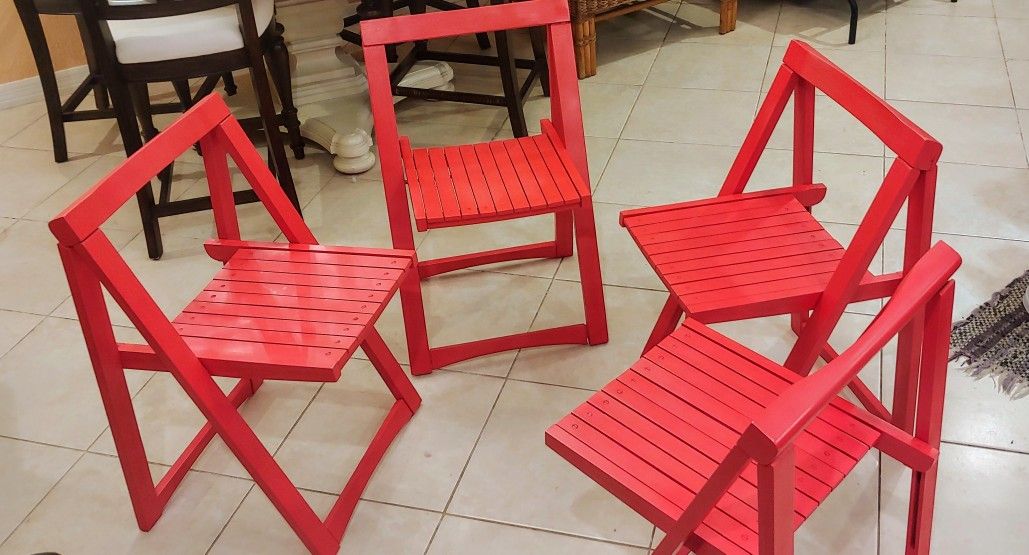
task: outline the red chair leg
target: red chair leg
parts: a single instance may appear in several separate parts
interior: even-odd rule
[[[555,257],[565,257],[570,256],[573,252],[573,239],[574,235],[573,224],[573,216],[571,211],[559,212],[555,214]]]
[[[907,534],[905,549],[905,555],[928,555],[933,517],[938,463],[927,471],[923,472],[912,472],[912,477]]]
[[[71,249],[62,246],[59,251],[76,305],[77,312],[81,315],[80,322],[94,367],[99,390],[138,525],[140,530],[147,531],[152,528],[161,515],[163,508],[157,497],[125,377],[107,310],[105,306],[100,283]]]
[[[675,294],[670,294],[661,311],[642,352],[645,353],[655,346],[655,345],[674,331],[684,313]]]
[[[104,376],[98,375],[98,385],[107,415],[120,465],[122,469],[138,526],[143,531],[149,531],[155,524],[163,512],[163,505],[158,499],[131,400],[125,379],[124,370],[112,368],[103,372]]]
[[[921,361],[922,323],[922,316],[917,316],[899,334],[897,340],[897,352],[895,368],[896,373],[894,395],[892,407],[893,424],[903,430],[913,434],[914,428],[917,386]]]
[[[608,332],[605,303],[593,208],[590,199],[583,199],[583,206],[574,210],[574,227],[585,313],[589,345],[605,344],[608,340]]]
[[[392,353],[379,334],[374,328],[370,328],[362,348],[396,399],[404,402],[413,414],[421,404],[421,398]]]
[[[794,531],[795,460],[795,449],[791,446],[783,450],[776,460],[767,465],[757,464],[758,480],[758,515],[759,555],[793,555]]]
[[[420,279],[421,280],[416,260],[413,267],[402,282],[399,291],[402,308],[411,371],[413,375],[424,375],[431,372],[432,368]]]
[[[337,553],[340,540],[332,535],[240,414],[212,379],[207,376],[202,378],[177,373],[176,377],[221,438],[305,545],[313,553],[323,554]]]

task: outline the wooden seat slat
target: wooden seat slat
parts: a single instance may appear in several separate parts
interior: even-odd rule
[[[472,203],[471,207],[475,211],[469,211],[467,215],[489,214],[495,212],[495,206],[492,199],[492,194],[484,177],[483,171],[473,148],[468,145],[462,145],[457,147],[448,147],[447,151],[449,160],[452,151],[454,157],[461,166],[459,172],[468,190]]]
[[[172,321],[177,324],[198,325],[217,327],[233,327],[239,329],[308,334],[314,334],[345,337],[356,337],[364,330],[362,325],[339,324],[254,317],[243,317],[214,314],[190,313],[182,313]]]
[[[271,295],[321,299],[342,300],[372,302],[380,302],[388,297],[388,291],[372,291],[360,289],[355,289],[269,283],[238,281],[229,281],[217,279],[211,282],[205,287],[204,291],[219,292],[250,293]]]
[[[220,291],[210,291],[206,290],[198,296],[196,300],[211,303],[218,303],[264,307],[291,308],[336,312],[348,312],[370,314],[377,312],[380,307],[380,303],[370,302],[302,297]]]
[[[365,291],[371,299],[373,295],[393,291],[396,286],[396,281],[391,279],[373,278],[360,278],[320,275],[300,274],[284,272],[260,270],[242,270],[222,269],[216,275],[216,279],[235,282],[247,282],[302,286],[329,288],[336,288],[349,291]]]
[[[185,337],[215,339],[262,344],[292,345],[297,347],[338,349],[349,350],[355,347],[354,338],[328,335],[277,331],[245,329],[241,328],[186,324],[176,324],[175,328]]]
[[[424,210],[415,210],[415,218],[419,229],[459,225],[463,222],[476,223],[505,219],[514,214],[541,214],[579,206],[590,188],[579,186],[580,178],[566,167],[566,155],[547,135],[536,135],[469,145],[416,149],[402,156],[408,187],[412,192],[412,204],[424,203]],[[438,211],[433,211],[438,202]]]
[[[264,261],[233,258],[223,267],[230,270],[266,271],[288,273],[303,275],[315,275],[335,277],[352,277],[382,279],[396,279],[402,274],[403,270],[388,268],[371,268],[363,266],[320,264],[313,264],[297,262]]]

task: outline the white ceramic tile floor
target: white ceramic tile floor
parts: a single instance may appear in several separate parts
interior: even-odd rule
[[[1029,167],[1025,137],[1029,134],[1029,5],[1025,0],[862,0],[858,44],[847,46],[847,4],[834,0],[743,0],[736,32],[717,35],[718,3],[673,1],[647,11],[600,24],[599,75],[580,82],[612,339],[605,347],[556,347],[487,356],[414,381],[425,403],[389,451],[356,510],[341,553],[646,553],[661,533],[543,446],[543,430],[635,359],[665,294],[616,217],[626,208],[714,195],[791,38],[807,39],[943,142],[935,230],[963,254],[965,264],[958,274],[957,319],[1029,265]],[[64,278],[45,222],[122,159],[113,122],[69,123],[70,163],[53,163],[43,106],[37,103],[0,111],[0,170],[9,177],[0,196],[0,555],[56,550],[65,553],[294,553],[304,549],[242,468],[216,439],[152,532],[137,531]],[[1029,467],[1029,400],[1009,401],[987,380],[975,382],[956,369],[950,372],[933,552],[1024,552],[1017,531],[1027,494],[1022,479]],[[268,384],[242,411],[320,515],[324,514],[389,402],[385,391],[360,352],[338,384]],[[476,338],[484,332],[518,332],[582,318],[575,257],[566,260],[504,264],[433,280],[425,286],[431,337],[437,342]],[[907,476],[889,457],[869,457],[800,531],[798,552],[900,553],[907,501]],[[829,196],[814,212],[846,244],[892,156],[844,112],[819,98],[815,175],[829,185]],[[334,174],[328,155],[314,153],[294,168],[309,224],[324,243],[387,246],[389,235],[378,168],[356,178]],[[104,227],[167,313],[176,312],[217,267],[198,247],[211,228],[204,214],[166,221],[166,255],[160,263],[146,259],[135,206],[126,206]],[[169,376],[133,372],[128,377],[155,475],[160,475],[202,419]],[[478,141],[511,134],[504,109],[406,101],[398,106],[402,129],[424,144]],[[422,257],[543,239],[553,228],[549,217],[418,235]],[[784,357],[793,339],[784,318],[724,325],[718,328],[774,359]],[[791,107],[752,179],[755,189],[789,181]],[[879,303],[852,305],[832,340],[843,347],[870,321]],[[866,383],[890,402],[893,347],[861,372]],[[399,306],[394,301],[380,320],[382,333],[403,364],[407,358]],[[898,269],[904,221],[900,221],[873,263],[875,271]],[[197,195],[204,185],[192,153],[179,166],[177,195]],[[500,90],[491,70],[456,67],[459,85],[478,90]],[[246,207],[242,225],[262,238],[275,236],[258,207]],[[537,87],[526,108],[531,128],[549,110]],[[115,307],[115,324],[129,324]]]

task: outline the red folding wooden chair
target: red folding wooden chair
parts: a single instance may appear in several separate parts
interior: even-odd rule
[[[430,348],[428,343],[420,294],[413,288],[400,289],[413,374],[419,374],[477,356],[524,347],[559,344],[604,344],[608,339],[605,308],[570,27],[568,5],[566,0],[530,0],[509,4],[362,21],[361,34],[393,243],[395,248],[414,249],[408,206],[408,191],[417,231],[490,222],[553,213],[556,219],[555,240],[419,262],[416,267],[422,280],[446,272],[485,264],[522,259],[566,257],[577,247],[586,323]],[[547,29],[552,120],[542,120],[540,135],[469,145],[413,149],[407,137],[399,137],[386,57],[386,45],[460,35],[540,26]]]
[[[835,300],[859,301],[889,296],[899,281],[930,245],[937,165],[942,147],[938,142],[807,44],[792,40],[766,98],[716,198],[621,212],[621,220],[671,293],[648,340],[645,352],[673,330],[684,312],[695,320],[710,323],[791,313],[794,331],[806,330],[784,365],[805,376],[820,355],[830,361],[836,354],[826,342],[844,306]],[[845,250],[809,212],[826,195],[826,185],[813,183],[814,113],[816,88],[849,112],[897,155],[849,247]],[[743,192],[791,95],[794,109],[793,186],[783,188]],[[833,273],[845,259],[865,271],[906,200],[907,208],[904,270],[879,276],[866,272],[857,281],[828,286]],[[899,335],[898,368],[917,368],[919,317]],[[884,418],[890,413],[859,379],[850,387],[866,408]],[[894,422],[910,432],[913,408],[894,398]],[[823,318],[808,318],[808,313],[822,295],[834,298],[834,310]],[[904,376],[901,381],[910,387],[915,374]]]
[[[937,471],[954,288],[950,278],[961,262],[956,252],[940,242],[913,266],[897,286],[891,299],[852,346],[820,370],[804,378],[691,318],[647,351],[634,365],[546,432],[546,444],[666,533],[654,553],[758,553],[762,555],[792,553],[794,532],[873,447],[913,469],[906,546],[907,554],[928,554]],[[917,320],[923,337],[918,354],[922,362],[912,387],[898,380],[899,396],[917,408],[913,434],[844,400],[838,394],[894,335]],[[862,271],[840,264],[829,284],[857,279]],[[820,340],[820,332],[810,325],[801,330],[798,344]],[[824,296],[815,305],[815,313],[840,306],[841,299]]]
[[[139,527],[143,531],[153,527],[179,484],[215,434],[219,435],[312,553],[335,553],[361,493],[390,443],[421,403],[416,391],[373,325],[401,282],[416,280],[413,251],[320,246],[218,95],[208,96],[49,223],[61,255]],[[334,382],[357,347],[361,347],[397,399],[325,520],[318,517],[236,409],[267,380]],[[208,286],[175,318],[169,322],[99,226],[164,167],[198,141],[202,146],[218,237],[205,245],[208,253],[225,264]],[[124,376],[124,369],[170,371],[208,421],[155,487]],[[226,155],[232,158],[282,231],[289,243],[241,241]],[[115,338],[102,290],[107,290],[145,339],[145,344],[118,343]],[[213,380],[214,375],[242,378],[227,395]]]

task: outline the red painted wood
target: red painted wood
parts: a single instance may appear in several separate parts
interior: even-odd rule
[[[741,194],[748,183],[771,136],[799,80],[795,73],[783,65],[778,71],[739,152],[722,185],[719,196]]]
[[[511,202],[514,211],[528,211],[532,206],[508,151],[502,142],[492,142],[485,145],[489,152],[488,157],[495,163],[498,173],[501,178],[501,182],[490,183],[491,189],[502,189]]]
[[[567,175],[562,166],[555,164],[560,160],[553,156],[549,162],[545,160],[537,144],[537,140],[544,139],[541,135],[531,136],[529,141],[519,141],[518,145],[527,161],[533,175],[539,175],[537,182],[548,206],[562,206],[569,203],[577,204],[579,200],[579,193],[573,190],[567,199],[563,195],[554,171],[550,170],[552,165],[562,179],[567,181]]]
[[[463,167],[463,171],[468,180],[468,185],[474,198],[477,214],[498,212],[492,193],[489,188],[487,178],[473,146],[469,145],[462,145],[456,148],[460,156],[460,163]]]
[[[89,191],[60,213],[50,223],[51,230],[62,244],[71,245],[80,242],[109,218],[145,184],[162,169],[174,160],[177,155],[197,142],[230,116],[228,108],[218,95],[214,95],[203,102],[199,102],[140,149],[140,155],[115,168]]]
[[[399,145],[403,162],[403,167],[408,170],[405,173],[405,178],[412,183],[410,190],[413,212],[418,215],[419,219],[426,219],[426,215],[425,200],[422,194],[422,186],[420,185],[419,176],[413,154],[409,139],[406,137],[399,137]],[[393,131],[395,134],[396,130],[394,127]]]
[[[462,212],[451,169],[445,157],[443,148],[431,148],[427,150],[427,155],[435,188],[440,201],[442,216],[443,220],[460,220]],[[417,150],[415,156],[419,156]]]
[[[879,138],[894,152],[909,165],[920,170],[927,170],[936,164],[942,149],[941,145],[920,128],[826,58],[804,42],[793,40],[788,47],[782,62],[799,76],[842,106]]]
[[[626,227],[628,219],[640,218],[637,224],[658,222],[677,218],[674,211],[681,209],[700,206],[730,203],[744,200],[782,195],[793,195],[803,206],[811,206],[823,200],[826,193],[826,188],[824,184],[810,184],[800,186],[776,188],[724,195],[697,200],[658,206],[627,210],[620,212],[620,224]],[[669,215],[665,212],[673,212]]]
[[[217,235],[221,239],[240,240],[240,232],[236,212],[231,179],[227,161],[228,152],[222,142],[222,137],[214,134],[208,134],[200,139],[199,144],[204,155],[203,160],[209,188]]]
[[[813,182],[813,168],[815,121],[815,88],[810,82],[798,78],[794,93],[794,135],[793,166],[793,184],[800,185]]]
[[[914,435],[934,449],[939,449],[943,420],[943,407],[946,385],[955,285],[951,280],[942,289],[939,294],[927,304],[925,317],[923,358],[918,386],[918,402]],[[934,464],[925,469],[915,469],[912,473],[912,481],[909,505],[909,518],[905,548],[907,554],[929,554],[938,466]]]
[[[818,357],[831,332],[857,288],[862,277],[866,274],[872,259],[885,237],[891,224],[895,219],[920,174],[899,159],[894,162],[873,202],[854,235],[847,251],[824,290],[824,300],[816,306],[804,327],[798,341],[788,356],[784,365],[802,374],[807,374]]]
[[[567,3],[560,0],[530,0],[510,6],[496,5],[464,10],[412,15],[362,22],[362,37],[393,246],[399,249],[413,249],[415,243],[410,224],[412,212],[417,231],[488,223],[546,214],[555,215],[555,241],[509,247],[422,261],[417,266],[419,279],[478,265],[531,258],[562,258],[577,253],[586,323],[432,348],[428,344],[421,294],[413,280],[400,289],[413,374],[422,374],[452,363],[505,350],[563,343],[601,344],[608,340],[606,313],[578,87]],[[547,53],[551,103],[550,119],[542,121],[540,134],[469,145],[414,148],[399,135],[384,45],[481,32],[528,27],[546,27],[549,48]]]
[[[567,344],[588,344],[587,328],[582,323],[502,336],[431,348],[430,351],[433,363],[441,367],[484,355],[530,347]]]
[[[511,6],[505,5],[487,6],[475,11],[442,12],[364,20],[360,23],[362,43],[365,47],[389,44],[405,43],[437,38],[530,27],[541,27],[569,21],[568,3],[563,4],[549,0],[529,0]]]
[[[506,188],[500,188],[490,185],[502,182],[503,178],[491,151],[490,145],[483,143],[479,144],[462,146],[462,151],[469,149],[474,153],[474,157],[470,157],[469,160],[474,159],[473,166],[477,165],[481,168],[483,181],[479,184],[479,188],[487,190],[493,202],[493,208],[497,214],[506,215],[512,212],[514,205],[511,197]],[[475,175],[474,171],[469,169],[470,175]]]
[[[320,246],[221,100],[215,95],[206,98],[51,222],[110,425],[138,525],[143,530],[151,529],[194,463],[216,435],[222,439],[311,553],[335,554],[356,503],[386,449],[420,404],[417,392],[372,326],[394,293],[418,277],[414,251]],[[323,523],[237,411],[266,379],[302,381],[335,381],[357,347],[361,345],[397,400]],[[124,202],[167,164],[198,141],[203,145],[218,238],[204,245],[212,256],[226,265],[173,322],[167,318],[99,227]],[[207,421],[158,484],[154,484],[123,374],[129,367],[170,372]],[[241,241],[226,156],[231,156],[289,242],[285,243]],[[101,289],[107,290],[145,340],[144,344],[118,344]],[[214,375],[242,378],[227,395],[213,379]],[[416,351],[411,361],[424,364],[427,357]]]
[[[794,41],[717,198],[625,211],[620,219],[671,293],[638,362],[546,433],[548,445],[667,533],[655,553],[698,552],[792,553],[794,531],[874,446],[914,470],[906,553],[927,553],[936,475],[952,289],[948,282],[960,260],[946,245],[928,252],[939,144],[806,45]],[[826,195],[826,187],[813,184],[815,91],[820,89],[886,142],[898,155],[848,248],[844,249],[809,212]],[[782,366],[706,327],[704,323],[790,313],[799,338]],[[789,99],[794,101],[793,187],[744,193],[745,188]],[[862,366],[896,335],[900,335],[893,416],[856,378]],[[847,304],[861,299],[892,297],[855,344],[838,356],[826,343]],[[908,204],[903,272],[878,276],[868,273],[869,263],[904,203]],[[849,384],[853,384],[871,413],[837,396]],[[830,360],[819,372],[805,376],[820,355]],[[926,375],[925,361],[931,361],[933,370]],[[756,503],[756,521],[748,520]],[[677,328],[683,312],[690,316]]]
[[[927,553],[939,439],[953,288],[950,278],[960,262],[955,252],[940,243],[910,270],[878,317],[852,346],[815,374],[803,377],[690,318],[636,363],[546,432],[547,445],[667,533],[655,553],[675,553],[682,547],[701,553],[792,553],[794,530],[808,518],[874,445],[884,446],[886,454],[900,453],[900,461],[915,468],[908,553]],[[838,393],[854,378],[867,361],[924,309],[926,313],[923,348],[924,370],[932,368],[917,384],[918,415],[916,437],[838,397]]]
[[[792,555],[794,530],[793,513],[793,494],[795,471],[795,449],[787,446],[775,460],[758,466],[759,494],[759,545],[758,552],[762,555]]]
[[[904,270],[908,271],[929,248],[931,240],[937,170],[935,167],[924,173],[916,183],[908,201],[904,253]],[[921,338],[920,333],[920,321],[921,315],[917,315],[907,329],[901,331],[898,338],[898,347],[895,367],[898,383],[904,384],[904,388],[896,388],[894,398],[894,424],[905,430],[912,431],[914,422],[914,399],[905,393],[913,390],[920,363],[919,355]]]
[[[555,242],[546,242],[491,250],[439,258],[419,263],[419,274],[424,278],[461,269],[488,264],[509,261],[542,258],[553,258],[557,256]]]
[[[447,166],[452,175],[453,182],[460,209],[461,217],[475,217],[479,215],[479,209],[475,193],[472,189],[467,166],[464,160],[459,147],[447,147],[443,149]]]

